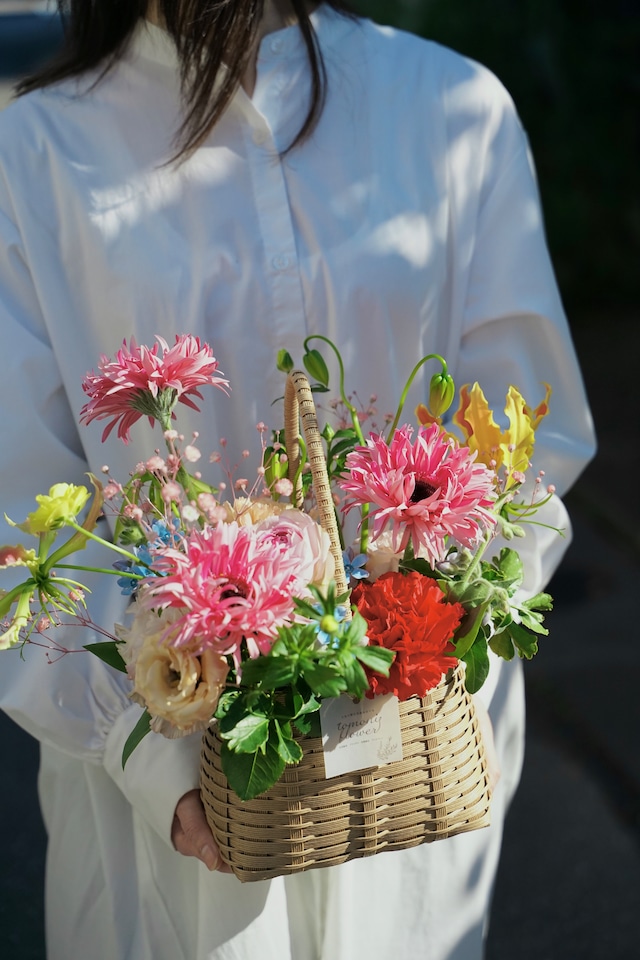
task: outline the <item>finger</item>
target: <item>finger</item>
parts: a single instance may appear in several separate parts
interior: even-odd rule
[[[206,817],[200,798],[198,790],[194,790],[183,796],[177,804],[172,831],[172,840],[175,847],[181,854],[198,858],[212,871],[231,872],[222,859],[207,822]]]

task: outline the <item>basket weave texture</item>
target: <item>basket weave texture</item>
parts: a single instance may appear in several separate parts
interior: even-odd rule
[[[298,738],[304,754],[299,764],[287,767],[279,781],[267,792],[250,801],[241,801],[229,787],[220,762],[221,743],[215,722],[204,733],[201,757],[201,794],[207,818],[222,857],[241,881],[256,881],[342,863],[351,859],[407,848],[489,825],[489,789],[486,761],[473,701],[464,686],[462,670],[458,667],[423,698],[413,697],[399,705],[404,760],[326,779],[322,739],[306,735]],[[288,376],[285,398],[285,434],[291,479],[295,479],[299,458],[298,431],[302,422],[320,521],[330,536],[336,567],[337,593],[347,589],[338,531],[311,389],[305,374],[297,370]],[[294,504],[301,507],[301,491],[294,490]]]
[[[261,880],[340,863],[385,851],[400,850],[489,825],[489,791],[483,750],[473,703],[463,684],[460,669],[422,698],[415,697],[400,703],[403,761],[326,779],[321,738],[300,737],[304,755],[299,765],[287,767],[281,779],[266,794],[244,803],[230,789],[220,767],[220,743],[215,725],[207,730],[203,739],[201,789],[208,821],[223,858],[241,881]]]

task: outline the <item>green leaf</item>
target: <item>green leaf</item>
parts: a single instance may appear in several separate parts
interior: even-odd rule
[[[293,369],[294,363],[292,358],[286,349],[280,349],[277,354],[276,366],[279,371],[288,374]]]
[[[286,655],[265,655],[243,662],[241,685],[245,687],[260,684],[264,689],[271,690],[281,686],[286,686],[294,680],[296,675],[296,660]]]
[[[395,652],[386,648],[373,645],[354,648],[353,652],[359,661],[370,669],[375,671],[388,677],[391,664],[395,656]]]
[[[227,715],[236,701],[243,696],[242,692],[237,688],[223,692],[220,696],[214,715],[219,721]],[[238,720],[240,715],[238,715]]]
[[[533,610],[551,611],[553,608],[553,599],[551,595],[547,593],[539,593],[533,597],[522,602],[522,606],[528,609]]]
[[[480,579],[467,585],[460,591],[458,583],[453,583],[449,592],[450,597],[454,597],[455,599],[466,607],[477,607],[483,604],[486,611],[487,601],[493,596],[494,590],[492,584],[483,579]]]
[[[250,713],[245,716],[230,729],[223,731],[220,723],[220,737],[228,743],[230,749],[239,753],[251,753],[257,750],[266,743],[269,733],[269,718],[258,714]]]
[[[84,648],[96,656],[110,666],[124,673],[127,672],[126,665],[118,650],[119,644],[115,641],[104,641],[96,643],[84,645]]]
[[[311,349],[304,354],[303,361],[304,365],[309,374],[319,382],[323,387],[327,388],[329,384],[329,371],[322,355],[317,349]]]
[[[127,739],[123,748],[122,759],[122,768],[124,769],[128,759],[138,745],[150,731],[150,723],[151,717],[147,710],[145,709]]]
[[[331,458],[336,459],[342,454],[349,452],[358,444],[358,439],[354,433],[352,437],[340,441],[331,446],[330,449],[329,454]]]
[[[314,693],[321,698],[338,696],[344,691],[346,686],[344,678],[338,674],[334,668],[310,662],[304,668],[302,672],[305,680]]]
[[[484,683],[488,675],[490,664],[487,649],[487,645],[483,636],[481,635],[462,658],[466,666],[465,677],[465,688],[472,694],[478,691]]]
[[[401,571],[415,571],[432,579],[436,579],[441,575],[435,572],[424,558],[414,558],[407,561],[402,560],[399,565]]]
[[[475,644],[482,622],[485,613],[490,602],[488,601],[466,613],[462,621],[460,631],[455,638],[455,655],[460,659],[464,659],[467,653]]]
[[[488,642],[490,647],[495,654],[508,661],[512,660],[515,654],[515,650],[509,634],[508,630],[502,630],[491,637]]]
[[[346,686],[343,691],[358,699],[362,698],[369,688],[369,683],[364,669],[356,659],[351,659],[343,668],[343,675]]]
[[[496,567],[500,572],[502,579],[518,585],[522,583],[524,575],[523,564],[517,552],[510,548],[506,547],[500,551],[498,556],[494,562]]]
[[[548,629],[542,625],[543,615],[535,611],[529,610],[522,606],[518,608],[520,619],[523,627],[536,633],[542,635],[548,635],[549,633]]]
[[[313,694],[305,683],[302,691],[296,687],[288,687],[285,693],[285,706],[288,716],[294,720],[304,715],[317,711],[320,707],[320,701]]]
[[[368,626],[367,622],[363,616],[354,608],[353,618],[348,624],[347,628],[344,635],[353,646],[360,646],[367,632]]]
[[[531,634],[522,626],[514,623],[508,629],[512,640],[520,656],[527,659],[531,659],[538,652],[538,644],[536,636]]]
[[[231,788],[241,800],[248,800],[253,799],[268,790],[281,777],[286,765],[278,751],[278,741],[277,736],[271,736],[263,749],[250,754],[239,754],[229,749],[227,743],[223,741],[221,752],[221,766]]]
[[[298,742],[292,736],[290,723],[280,724],[276,719],[273,722],[278,740],[278,753],[280,758],[284,760],[286,764],[296,764],[300,762],[303,756],[303,752]]]
[[[309,714],[307,715],[300,715],[294,719],[294,725],[299,732],[304,735],[309,735],[311,732],[314,719],[316,715],[314,714]]]

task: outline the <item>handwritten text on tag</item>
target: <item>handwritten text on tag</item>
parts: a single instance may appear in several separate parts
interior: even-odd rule
[[[391,694],[364,700],[354,703],[347,695],[323,701],[320,713],[326,777],[330,778],[346,773],[403,760],[399,706],[397,698]]]

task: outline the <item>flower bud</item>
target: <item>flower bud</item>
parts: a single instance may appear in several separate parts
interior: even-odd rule
[[[323,357],[318,350],[313,349],[306,352],[303,358],[303,362],[307,372],[323,386],[328,388],[329,380],[329,372]]]
[[[276,364],[279,371],[284,373],[288,373],[294,368],[293,359],[286,349],[282,349],[278,351]]]
[[[447,372],[442,372],[433,376],[430,381],[429,404],[430,413],[435,417],[439,418],[448,410],[454,400],[455,392],[455,386],[453,378]]]
[[[339,628],[338,622],[334,616],[330,614],[325,614],[320,621],[320,629],[324,632],[331,635],[335,634]]]

